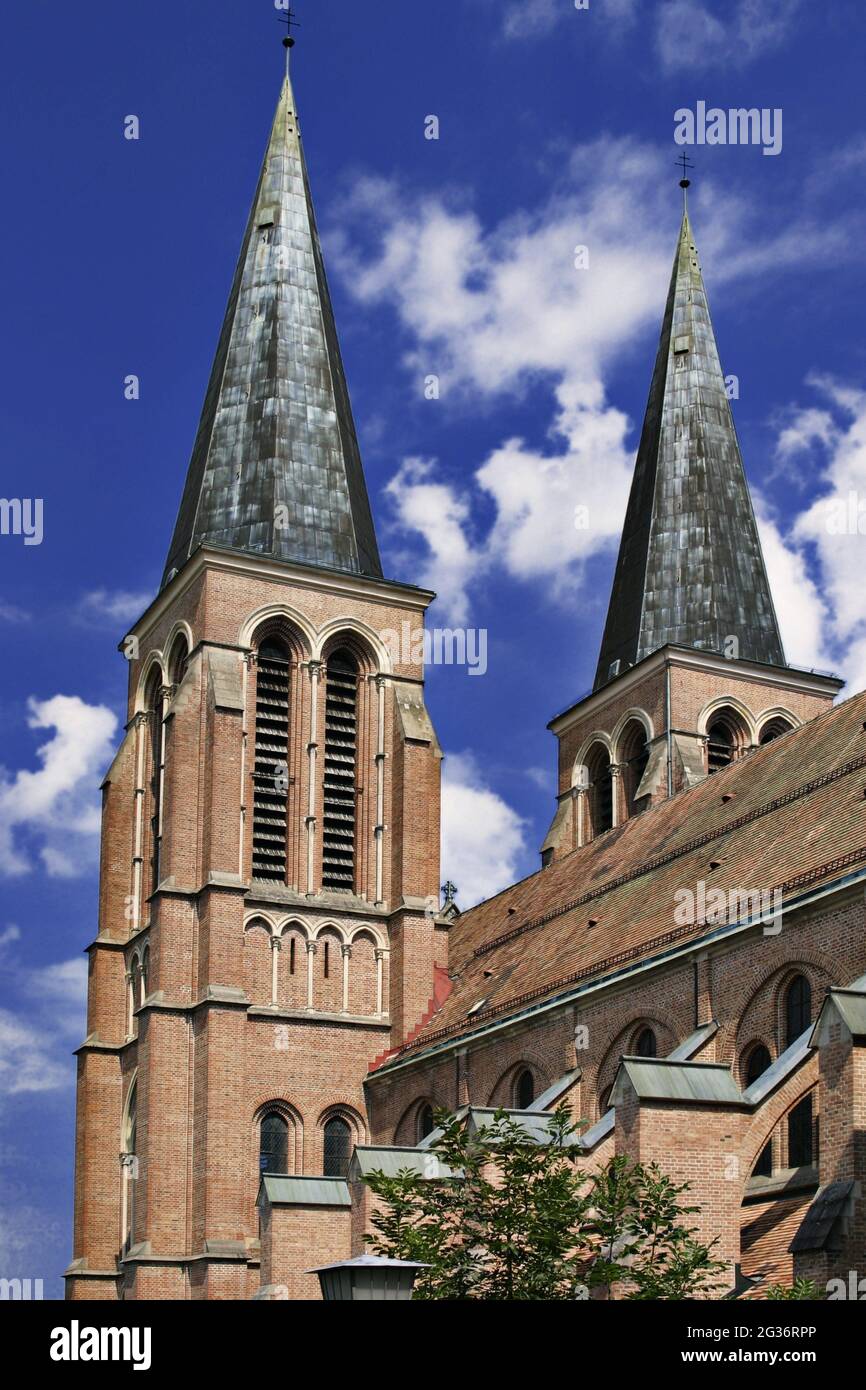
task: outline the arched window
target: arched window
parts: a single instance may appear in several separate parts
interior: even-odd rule
[[[771,1064],[771,1056],[767,1046],[758,1043],[749,1053],[746,1064],[744,1081],[747,1088],[762,1076]]]
[[[435,1124],[433,1108],[430,1104],[423,1104],[418,1112],[416,1128],[417,1142],[421,1142],[424,1139],[433,1131]]]
[[[147,998],[149,985],[150,957],[150,951],[149,946],[146,946],[142,955],[140,989],[140,1001],[142,1005]]]
[[[288,1169],[288,1148],[289,1128],[287,1120],[277,1112],[269,1112],[262,1117],[260,1128],[260,1142],[259,1165],[260,1173],[286,1174]]]
[[[156,667],[150,677],[146,691],[146,705],[150,738],[149,759],[150,819],[150,891],[155,892],[159,886],[162,830],[163,746],[163,709],[162,672]]]
[[[173,645],[169,663],[169,683],[176,687],[181,684],[187,671],[189,655],[187,641],[183,635],[178,635]]]
[[[771,1064],[771,1056],[767,1046],[758,1043],[750,1052],[747,1058],[744,1077],[745,1086],[748,1087],[760,1078]],[[763,1148],[752,1171],[754,1176],[771,1176],[773,1169],[773,1154],[772,1139]]]
[[[811,1021],[811,987],[807,978],[803,975],[796,975],[788,987],[785,998],[785,1047],[789,1046],[797,1040],[808,1027]]]
[[[287,833],[289,729],[290,658],[287,649],[278,640],[268,639],[259,645],[256,672],[255,755],[253,781],[252,870],[254,879],[285,883],[287,866]]]
[[[136,1011],[141,1005],[141,965],[137,954],[133,959],[130,969],[129,984],[129,1023],[128,1032],[129,1036],[137,1035],[138,1027]]]
[[[812,1165],[814,1153],[813,1144],[813,1113],[812,1096],[810,1092],[790,1113],[788,1119],[788,1163],[791,1168]]]
[[[707,751],[708,761],[708,773],[712,774],[721,770],[735,759],[738,742],[736,731],[732,725],[725,719],[717,719],[709,726]]]
[[[355,884],[355,849],[358,664],[349,649],[341,648],[327,658],[323,814],[322,886],[327,890],[353,892]]]
[[[761,728],[759,736],[759,744],[764,745],[790,731],[793,726],[789,721],[780,716],[771,719]]]
[[[646,1058],[653,1058],[657,1057],[657,1041],[655,1033],[651,1028],[647,1027],[640,1032],[635,1043],[635,1055]]]
[[[610,1084],[600,1093],[598,1103],[600,1116],[604,1115],[610,1108],[613,1088]]]
[[[636,795],[649,761],[649,750],[645,729],[640,721],[634,720],[627,725],[621,745],[621,760],[623,768],[623,783],[626,809],[626,813],[630,817],[645,809],[648,803],[645,795],[636,801]]]
[[[324,1126],[323,1139],[323,1167],[324,1175],[330,1177],[345,1177],[348,1171],[352,1145],[351,1129],[346,1120],[337,1116],[329,1119]]]
[[[513,1090],[514,1108],[522,1110],[528,1109],[535,1099],[535,1084],[532,1072],[527,1068],[523,1068],[515,1079]]]
[[[587,770],[589,785],[589,801],[592,837],[612,828],[613,822],[613,804],[611,762],[606,748],[600,744],[595,744],[591,750],[587,760]]]

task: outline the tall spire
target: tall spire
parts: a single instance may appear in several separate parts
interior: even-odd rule
[[[205,544],[381,578],[381,565],[318,236],[290,78],[287,71],[228,302],[164,575],[164,584],[198,547]]]
[[[657,356],[636,462],[594,689],[667,643],[692,646],[777,665],[785,662],[749,491],[717,349],[688,210],[684,208]]]

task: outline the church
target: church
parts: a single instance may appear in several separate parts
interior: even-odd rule
[[[98,930],[89,947],[87,1035],[78,1050],[74,1247],[65,1280],[71,1300],[318,1299],[315,1267],[361,1255],[372,1215],[365,1173],[411,1168],[436,1181],[435,1112],[459,1111],[472,1126],[503,1106],[541,1143],[545,1113],[564,1103],[580,1126],[577,1161],[590,1171],[621,1153],[690,1184],[701,1238],[715,1241],[732,1296],[759,1297],[768,1284],[805,1276],[824,1284],[864,1267],[866,1229],[866,693],[837,704],[841,680],[786,664],[688,209],[683,212],[593,689],[548,723],[559,748],[555,808],[536,872],[465,913],[439,885],[440,748],[424,697],[423,640],[395,651],[385,633],[422,632],[433,593],[383,574],[316,224],[293,90],[285,77],[230,294],[160,589],[121,647],[130,665],[126,733],[104,780]]]

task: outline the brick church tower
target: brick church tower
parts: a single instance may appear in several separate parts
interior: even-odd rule
[[[78,1052],[74,1257],[66,1276],[69,1298],[247,1298],[259,1286],[256,1199],[262,1170],[339,1179],[354,1145],[369,1137],[363,1083],[372,1061],[398,1044],[429,1015],[442,970],[449,919],[439,914],[439,747],[424,704],[422,664],[388,637],[409,629],[417,636],[433,594],[383,577],[323,264],[292,89],[284,82],[226,311],[161,589],[123,644],[129,663],[128,725],[105,781],[98,933],[89,949],[88,1036]]]

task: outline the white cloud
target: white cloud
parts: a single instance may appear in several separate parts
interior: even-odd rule
[[[443,596],[443,609],[454,623],[465,623],[468,615],[467,583],[477,572],[482,560],[480,551],[470,543],[468,533],[469,505],[450,485],[434,479],[435,461],[407,458],[385,489],[392,502],[400,530],[419,534],[427,544],[428,556],[418,575],[418,582]]]
[[[78,1037],[83,1036],[86,1013],[86,1003],[88,972],[87,960],[81,955],[69,960],[23,971],[21,986],[22,992],[50,1022],[51,1029]]]
[[[768,571],[788,659],[796,664],[835,669],[848,680],[848,694],[866,687],[866,606],[864,602],[863,573],[866,560],[866,392],[821,376],[811,376],[807,384],[822,397],[823,404],[792,408],[779,430],[776,453],[788,468],[796,463],[818,478],[818,494],[783,532],[758,498],[759,523]]]
[[[578,583],[583,562],[620,533],[633,467],[633,453],[625,446],[629,420],[619,411],[606,405],[599,381],[580,388],[561,388],[560,399],[568,398],[558,416],[554,433],[567,442],[565,452],[545,454],[527,447],[522,439],[510,440],[493,452],[476,474],[477,483],[496,501],[497,515],[487,543],[491,555],[498,557],[509,574],[520,579],[545,578],[552,580],[554,592]]]
[[[809,574],[807,557],[792,537],[784,535],[776,521],[771,518],[760,497],[756,494],[755,501],[760,537],[772,595],[787,661],[791,664],[808,668],[831,669],[835,662],[825,643],[825,634],[828,624],[827,608],[817,586]]]
[[[4,973],[7,985],[15,992],[18,1008],[0,1008],[0,1097],[59,1089],[72,1084],[71,1044],[83,1038],[86,1022],[87,961],[80,955],[68,960],[30,968],[17,959],[4,961]],[[20,930],[12,926],[0,936],[0,945],[10,945],[21,938]]]
[[[562,15],[563,10],[570,6],[573,12],[572,0],[517,0],[517,3],[507,4],[503,19],[503,34],[510,39],[521,39],[533,36],[540,36],[549,32],[557,25]]]
[[[802,0],[739,0],[738,4],[726,5],[720,14],[697,0],[665,0],[654,12],[656,49],[666,70],[688,69],[693,72],[702,68],[734,66],[742,67],[784,42],[791,30],[801,7]]]
[[[91,623],[107,623],[125,625],[136,621],[150,604],[153,598],[152,594],[100,589],[85,594],[79,602],[76,616],[81,621]]]
[[[0,600],[0,621],[12,624],[21,624],[30,621],[31,615],[23,609],[15,605]]]
[[[803,6],[803,0],[734,0],[723,6],[699,0],[662,0],[639,6],[636,0],[592,0],[585,16],[577,12],[574,0],[510,0],[503,11],[501,32],[506,39],[520,41],[548,36],[559,24],[587,22],[601,17],[602,26],[595,25],[592,35],[616,39],[642,14],[651,30],[653,44],[666,71],[686,69],[692,72],[713,67],[743,67],[786,41]]]
[[[515,881],[521,856],[525,853],[525,822],[499,795],[488,787],[471,754],[448,755],[444,763],[442,798],[442,863],[444,875],[456,882],[460,907],[466,908],[497,893]]]
[[[21,938],[21,930],[15,925],[10,923],[0,934],[0,953],[4,953],[8,947]]]
[[[90,706],[77,697],[58,695],[46,701],[29,700],[28,726],[35,730],[54,730],[53,736],[36,750],[41,766],[37,771],[21,770],[12,776],[0,768],[0,874],[21,875],[33,869],[32,859],[21,843],[22,839],[34,841],[49,875],[67,876],[74,871],[81,874],[90,868],[100,824],[97,781],[110,757],[117,723],[116,716],[104,706]]]
[[[40,1025],[35,1026],[9,1010],[0,1009],[0,1096],[11,1096],[23,1093],[54,1090],[70,1084],[70,1066],[60,1061],[53,1049],[54,1038]]]
[[[620,531],[634,458],[629,421],[605,396],[610,368],[650,329],[657,331],[674,248],[668,170],[662,154],[629,140],[602,137],[564,159],[562,185],[542,205],[487,228],[452,195],[413,199],[385,180],[359,180],[341,210],[335,257],[350,292],[363,304],[390,304],[410,339],[405,361],[418,389],[431,373],[440,378],[439,410],[475,409],[500,397],[548,388],[556,401],[546,444],[511,437],[470,466],[459,484],[435,461],[406,460],[386,490],[394,509],[396,533],[422,539],[426,556],[421,580],[437,591],[449,622],[466,621],[473,581],[495,568],[519,580],[553,579],[555,593],[574,591],[586,560],[616,540]],[[816,245],[836,255],[858,243],[850,229],[831,222],[816,230],[810,218],[792,215],[778,234],[754,235],[754,208],[706,182],[696,205],[716,283],[814,260]],[[589,268],[577,268],[577,246],[588,247]]]

